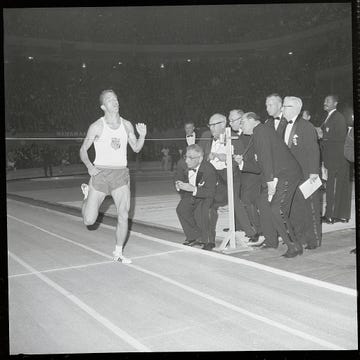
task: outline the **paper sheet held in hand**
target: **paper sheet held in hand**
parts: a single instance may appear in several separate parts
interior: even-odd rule
[[[306,199],[314,193],[322,184],[320,177],[317,177],[314,183],[312,183],[311,184],[310,179],[306,180],[304,183],[299,186],[300,189],[303,194],[304,198]]]

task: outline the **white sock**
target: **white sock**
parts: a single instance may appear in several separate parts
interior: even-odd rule
[[[120,246],[116,245],[115,250],[113,253],[114,257],[115,262],[116,261],[120,260],[123,263],[128,264],[132,263],[131,259],[125,257],[122,253],[122,246]]]

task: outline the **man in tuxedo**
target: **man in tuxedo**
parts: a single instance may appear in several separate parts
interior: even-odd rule
[[[177,152],[178,150],[178,158],[176,164],[176,173],[180,171],[181,172],[187,172],[187,165],[184,158],[186,151],[187,146],[195,144],[197,141],[194,122],[190,121],[184,122],[185,139],[179,142]],[[175,173],[175,177],[177,176]]]
[[[276,133],[282,138],[284,130],[287,124],[285,119],[283,118],[282,113],[282,99],[279,94],[275,93],[268,95],[266,99],[266,108],[267,112],[270,117],[265,122],[267,125],[275,129]]]
[[[183,180],[178,179],[175,183],[176,189],[184,193],[176,209],[178,217],[186,237],[184,244],[192,246],[198,243],[202,243],[205,250],[212,250],[215,246],[215,223],[211,220],[215,210],[212,208],[217,182],[217,174],[215,168],[208,162],[204,160],[204,155],[203,150],[198,144],[194,144],[187,147],[185,158],[188,170],[186,177],[184,175]]]
[[[218,184],[216,191],[214,205],[215,208],[226,205],[228,201],[227,198],[227,177],[226,154],[226,150],[224,141],[225,137],[226,121],[226,117],[221,114],[215,114],[210,117],[208,125],[211,132],[212,138],[206,141],[202,141],[201,143],[204,147],[204,156],[215,168],[218,174]],[[253,227],[252,227],[243,203],[240,200],[240,193],[241,173],[237,166],[233,165],[233,185],[234,207],[236,227],[239,230],[243,230],[246,236],[252,241],[257,241],[259,236]],[[234,149],[238,147],[243,148],[242,143],[234,141]]]
[[[348,222],[350,217],[351,199],[350,165],[344,156],[344,146],[347,133],[347,126],[344,116],[337,110],[338,100],[338,95],[328,95],[324,101],[324,109],[328,114],[326,118],[320,127],[322,131],[321,142],[321,149],[324,166],[327,170],[328,174],[326,185],[326,209],[323,221],[330,224],[337,222]]]
[[[250,242],[255,242],[258,240],[258,236],[262,233],[258,211],[258,200],[260,196],[261,183],[262,183],[260,171],[256,173],[246,172],[240,172],[239,181],[240,179],[240,185],[238,189],[240,193],[240,201],[243,205],[247,213],[250,222],[256,232],[257,236],[254,236]],[[236,110],[231,110],[228,117],[230,125],[232,129],[232,137],[238,137],[238,139],[232,139],[232,143],[234,151],[233,152],[234,157],[244,154],[244,152],[248,153],[249,149],[249,143],[251,136],[249,135],[243,135],[241,127],[241,119],[244,114],[243,110],[238,109]],[[238,167],[237,162],[233,165]],[[234,197],[235,195],[235,188],[234,190]]]
[[[287,96],[283,102],[283,115],[287,122],[284,134],[284,140],[293,155],[300,165],[304,181],[308,180],[313,183],[319,180],[320,160],[320,152],[315,128],[309,121],[304,119],[300,114],[302,106],[302,101],[299,97]],[[319,189],[306,199],[299,188],[297,188],[290,214],[290,222],[292,223],[296,237],[301,241],[302,245],[306,245],[306,249],[314,249],[321,245],[321,223],[320,219],[321,215]]]
[[[287,258],[291,258],[302,254],[303,250],[301,244],[296,238],[289,220],[289,216],[295,191],[302,177],[302,174],[300,166],[284,142],[271,127],[265,124],[261,124],[260,119],[257,114],[250,112],[243,115],[242,120],[242,128],[244,134],[252,135],[255,158],[258,165],[262,172],[263,180],[266,184],[268,200],[270,203],[272,220],[274,227],[285,243],[288,247],[287,251],[283,256]],[[244,157],[238,156],[237,161],[243,170],[247,170],[247,162]]]

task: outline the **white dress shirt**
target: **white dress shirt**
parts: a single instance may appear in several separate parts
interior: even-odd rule
[[[279,119],[275,119],[274,117],[274,126],[276,131],[278,127],[282,117],[282,113],[280,113],[279,117],[278,115]]]
[[[225,144],[221,143],[219,139],[215,140],[216,139],[213,139],[211,148],[211,152],[214,153],[219,153],[227,155],[226,154],[226,148]],[[217,158],[214,159],[209,162],[218,170],[222,170],[226,168],[226,162],[224,161],[222,161]]]
[[[292,123],[288,123],[285,130],[284,140],[286,144],[288,144],[291,131],[295,121],[297,117],[296,115],[292,120]]]
[[[200,163],[196,168],[192,170],[190,169],[189,168],[188,175],[189,184],[195,187],[195,189],[192,194],[194,196],[195,196],[197,192],[196,181],[197,174],[200,166]]]
[[[186,137],[186,141],[188,146],[191,145],[195,144],[196,139],[196,135],[194,131],[191,135],[187,135]]]

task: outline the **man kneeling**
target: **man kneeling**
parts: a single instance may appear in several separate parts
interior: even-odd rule
[[[175,182],[176,189],[183,194],[176,210],[178,217],[186,237],[184,244],[191,246],[202,243],[205,250],[212,250],[215,246],[215,231],[216,223],[213,219],[217,217],[213,215],[216,210],[212,208],[214,199],[217,181],[217,174],[215,169],[211,163],[203,161],[204,155],[203,149],[198,144],[194,144],[187,147],[185,159],[187,167],[182,175],[178,177]]]

